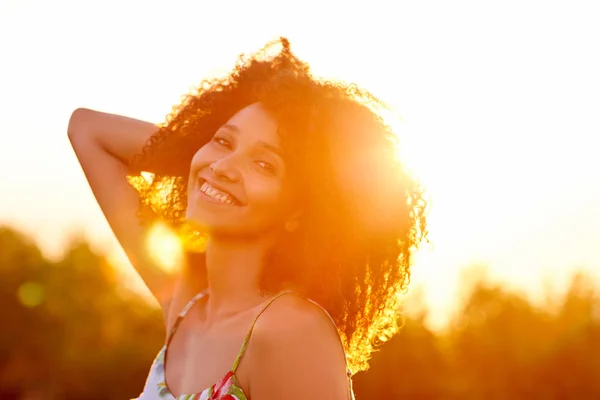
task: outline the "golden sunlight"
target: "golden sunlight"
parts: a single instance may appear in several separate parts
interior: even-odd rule
[[[147,247],[150,255],[154,262],[155,262],[166,271],[169,272],[173,271],[180,264],[183,254],[181,242],[176,234],[164,223],[156,223],[150,230],[147,239]]]

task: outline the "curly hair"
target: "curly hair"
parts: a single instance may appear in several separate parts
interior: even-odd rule
[[[379,112],[387,106],[367,91],[356,86],[317,78],[311,74],[308,65],[293,55],[287,39],[281,37],[250,56],[241,55],[232,72],[226,77],[204,80],[194,93],[185,96],[130,165],[132,175],[138,176],[146,170],[154,174],[153,178],[135,185],[141,196],[142,205],[151,205],[154,213],[142,217],[147,223],[152,218],[159,218],[181,232],[185,227],[187,184],[191,159],[198,149],[208,142],[221,125],[246,106],[260,101],[275,117],[286,156],[286,169],[295,189],[295,198],[302,211],[300,227],[273,251],[273,261],[265,269],[261,283],[266,289],[277,289],[288,278],[310,298],[322,305],[334,319],[343,341],[351,370],[355,372],[368,369],[368,360],[377,345],[391,338],[399,330],[400,296],[407,288],[410,277],[411,255],[426,236],[426,203],[422,186],[409,174],[398,157],[396,137]]]

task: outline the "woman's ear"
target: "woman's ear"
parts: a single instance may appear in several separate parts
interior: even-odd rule
[[[299,211],[294,213],[288,218],[288,219],[285,224],[285,228],[286,232],[291,233],[297,230],[300,224],[301,213]]]

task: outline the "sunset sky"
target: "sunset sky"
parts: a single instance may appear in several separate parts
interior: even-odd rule
[[[124,259],[90,191],[66,136],[69,114],[79,106],[160,122],[185,92],[207,75],[228,71],[239,53],[256,50],[269,40],[281,35],[289,37],[294,51],[312,65],[315,74],[358,83],[392,104],[402,119],[397,125],[404,157],[426,187],[432,202],[429,227],[432,244],[420,253],[414,269],[414,285],[424,287],[427,303],[433,307],[433,322],[440,321],[460,295],[456,285],[462,269],[470,265],[488,265],[491,276],[538,297],[547,281],[560,290],[575,269],[586,269],[600,282],[600,23],[600,7],[596,1],[370,1],[366,2],[284,1],[66,1],[0,0],[0,222],[30,233],[49,255],[58,255],[71,234],[83,231],[92,243],[118,260]]]

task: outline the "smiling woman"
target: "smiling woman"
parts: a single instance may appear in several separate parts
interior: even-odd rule
[[[378,112],[385,105],[365,90],[313,77],[307,65],[292,55],[287,40],[280,39],[252,56],[242,57],[227,78],[204,81],[197,92],[187,96],[160,127],[123,117],[81,109],[74,112],[68,128],[71,141],[98,202],[131,261],[163,308],[168,336],[155,361],[140,400],[194,398],[203,399],[351,399],[350,375],[366,368],[375,344],[389,339],[397,330],[399,296],[408,284],[412,254],[425,235],[425,206],[422,187],[411,177],[398,159],[394,134]],[[188,256],[179,269],[165,270],[144,244],[159,222],[184,237]],[[202,253],[192,254],[189,238],[200,238]]]

